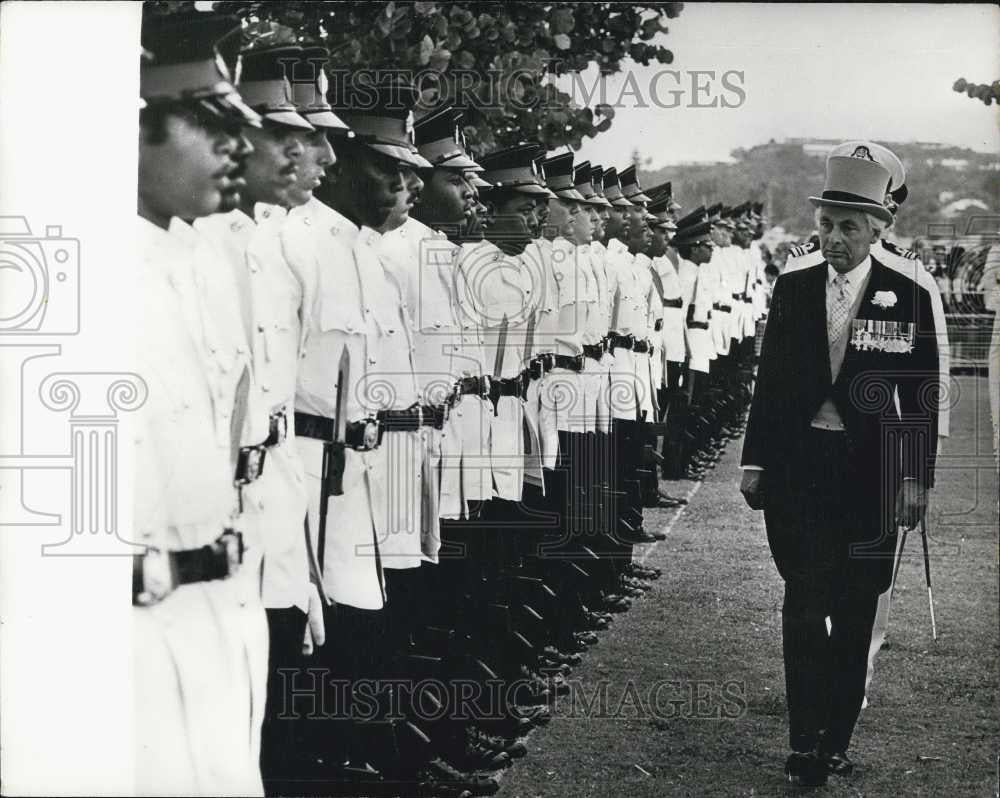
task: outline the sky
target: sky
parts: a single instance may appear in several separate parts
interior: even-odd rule
[[[634,65],[605,81],[605,97],[612,105],[621,98],[611,129],[594,139],[585,139],[578,157],[613,164],[637,146],[643,158],[652,158],[652,168],[680,162],[727,160],[732,149],[795,137],[940,142],[1000,154],[1000,109],[951,90],[959,76],[978,84],[1000,79],[1000,9],[996,5],[892,4],[805,4],[687,3],[661,41],[675,54],[673,64]],[[599,101],[597,69],[560,81],[560,87],[582,100],[589,93]],[[714,72],[714,79],[706,74],[691,76],[691,71]],[[678,76],[663,74],[666,69],[680,72]],[[716,108],[694,107],[714,102]],[[694,92],[693,81],[704,88]]]

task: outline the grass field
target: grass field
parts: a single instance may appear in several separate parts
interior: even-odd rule
[[[780,631],[782,584],[770,559],[761,514],[749,511],[738,492],[740,442],[734,441],[684,511],[647,511],[647,526],[668,528],[668,539],[641,553],[665,573],[629,613],[620,616],[570,676],[575,691],[557,702],[554,721],[528,737],[529,755],[504,774],[500,794],[503,798],[693,796],[783,795],[787,734]],[[991,449],[986,378],[959,377],[960,396],[953,410],[952,435],[941,458],[929,521],[931,562],[939,640],[932,640],[918,534],[907,542],[890,620],[888,646],[880,655],[867,709],[863,711],[850,752],[857,766],[851,779],[833,779],[817,796],[984,796],[997,795],[998,571],[997,477]],[[668,483],[671,494],[695,490],[693,483]]]

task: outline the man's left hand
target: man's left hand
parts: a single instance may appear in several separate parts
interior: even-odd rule
[[[921,483],[914,479],[907,479],[902,482],[896,501],[896,524],[902,526],[907,530],[913,530],[923,518],[926,512],[927,502],[927,491]]]

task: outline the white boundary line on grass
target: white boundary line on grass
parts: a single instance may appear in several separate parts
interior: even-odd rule
[[[696,481],[685,497],[688,503],[680,506],[675,514],[666,523],[662,531],[668,536],[674,526],[684,515],[691,502],[706,480]],[[512,760],[508,766],[500,770],[489,773],[496,781],[498,785],[502,785],[503,781],[507,774],[515,765],[517,760]],[[649,544],[639,560],[640,564],[644,563],[647,558],[662,541],[657,540],[654,544]],[[524,736],[517,738],[527,743],[528,739],[541,727],[531,727]],[[551,723],[559,717],[553,713]]]
[[[696,481],[685,497],[687,503],[679,507],[677,512],[667,522],[661,531],[668,536],[675,525],[684,515],[692,500],[706,480],[702,480]],[[647,559],[660,543],[665,541],[658,540],[651,544],[648,544],[638,561],[640,565],[644,564]]]

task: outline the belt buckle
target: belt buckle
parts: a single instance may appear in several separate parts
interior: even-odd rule
[[[263,445],[269,447],[280,445],[286,440],[288,431],[288,421],[285,406],[271,412],[269,418],[269,434],[267,439]]]
[[[583,353],[574,356],[574,367],[575,371],[580,372],[584,369],[584,354]]]
[[[266,445],[245,446],[239,449],[234,482],[238,485],[250,484],[260,477],[263,471],[266,453]]]
[[[245,549],[242,533],[231,528],[227,528],[217,540],[216,543],[225,555],[227,564],[227,576],[231,576],[236,572],[243,561]]]
[[[490,400],[492,379],[489,375],[482,375],[478,377],[479,383],[479,395],[484,400]]]
[[[139,555],[140,561],[142,591],[134,598],[134,603],[140,606],[150,606],[162,600],[177,587],[171,564],[169,552],[154,548],[147,548],[146,553]]]
[[[369,417],[361,422],[364,426],[362,441],[362,451],[371,451],[378,447],[381,438],[382,430],[382,426],[376,418]]]

